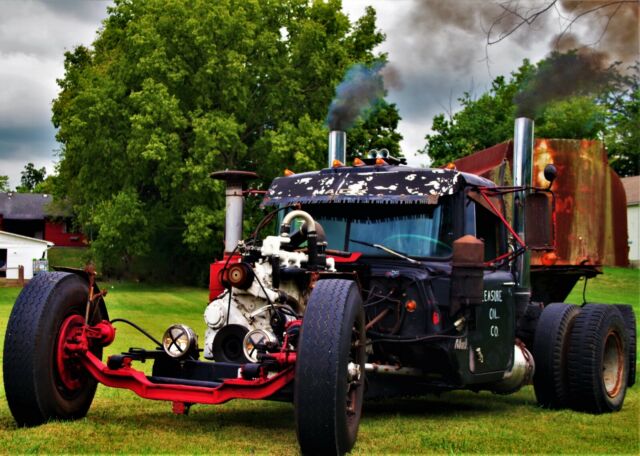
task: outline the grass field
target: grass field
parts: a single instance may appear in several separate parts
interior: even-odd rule
[[[419,453],[440,454],[474,453],[479,454],[639,454],[640,394],[637,385],[628,391],[624,409],[618,413],[596,416],[568,411],[547,411],[537,407],[532,387],[527,387],[512,396],[501,396],[488,393],[455,392],[440,396],[427,396],[366,403],[355,454]],[[131,392],[100,387],[87,418],[76,422],[53,422],[32,429],[17,429],[6,405],[4,389],[0,387],[0,453],[170,453],[175,454],[242,453],[296,454],[297,450],[292,405],[283,403],[236,401],[220,406],[194,406],[189,417],[172,415],[170,404],[139,399]],[[110,290],[107,301],[111,318],[123,317],[136,321],[158,338],[170,323],[183,322],[202,332],[204,324],[202,318],[207,296],[206,290],[190,288],[162,288],[139,285],[112,283],[105,286]],[[632,303],[640,316],[640,271],[611,268],[602,276],[588,282],[587,295],[589,301]],[[118,338],[107,354],[120,352],[131,346],[149,347],[144,338],[128,327],[118,324]],[[20,290],[16,288],[0,289],[0,328],[2,340],[11,307]],[[568,299],[577,303],[582,303],[582,282]]]
[[[84,268],[89,258],[89,249],[85,247],[53,247],[48,252],[49,263],[51,267],[63,267]]]

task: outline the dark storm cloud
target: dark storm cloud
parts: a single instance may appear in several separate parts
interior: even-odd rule
[[[38,126],[29,126],[14,128],[8,128],[0,126],[0,147],[2,147],[8,143],[18,143],[42,141],[50,141],[55,132],[53,126],[49,125],[44,127]]]
[[[548,57],[544,63],[540,64],[530,80],[526,82],[523,88],[514,98],[517,109],[517,116],[535,117],[538,112],[551,101],[561,100],[576,95],[585,95],[597,93],[608,85],[613,80],[614,76],[609,70],[603,53],[589,51],[577,53],[555,53]]]
[[[2,0],[0,19],[0,174],[9,176],[12,187],[19,183],[20,172],[26,163],[32,162],[38,166],[46,166],[49,172],[53,172],[53,162],[58,145],[55,140],[55,132],[51,123],[51,102],[57,95],[58,89],[55,80],[63,76],[64,52],[82,44],[90,46],[111,1],[62,0],[40,1]]]
[[[581,16],[568,28],[570,19],[595,7],[611,3],[605,0],[584,1],[572,0],[558,0],[555,4],[550,0],[504,0],[500,1],[468,0],[415,0],[393,2],[394,22],[388,22],[383,30],[388,38],[382,49],[388,53],[390,61],[398,71],[404,83],[404,89],[390,91],[389,99],[398,105],[401,117],[414,125],[425,124],[424,134],[428,132],[434,114],[455,112],[459,107],[458,99],[466,90],[473,99],[488,90],[492,79],[499,75],[507,76],[518,68],[526,57],[535,63],[548,55],[555,49],[564,50],[597,44],[596,54],[606,54],[603,64],[622,59],[631,64],[638,56],[638,3],[625,3],[619,8],[607,6],[595,14]],[[412,145],[414,150],[425,145],[421,138],[414,138]],[[522,18],[529,18],[539,12],[534,21],[522,23]],[[373,7],[385,9],[386,2],[378,2]],[[567,29],[559,43],[555,43],[557,36]],[[497,43],[487,47],[487,40]],[[545,86],[543,80],[537,89]]]
[[[458,99],[466,91],[477,91],[481,93],[487,88],[492,77],[487,69],[486,54],[486,39],[488,31],[493,23],[492,33],[501,34],[515,23],[496,3],[465,0],[422,0],[410,2],[403,2],[394,24],[385,30],[388,42],[384,49],[389,52],[389,59],[399,72],[404,84],[404,90],[391,92],[391,99],[398,103],[403,117],[430,117],[426,122],[430,127],[432,114],[456,108]],[[491,73],[501,74],[505,67],[509,71],[514,70],[526,55],[524,51],[534,45],[540,47],[539,43],[531,43],[524,32],[519,31],[513,35],[516,39],[506,44],[510,51],[507,58],[489,53]]]
[[[630,64],[640,58],[639,18],[640,14],[640,2],[636,1],[620,2],[614,2],[610,0],[592,0],[588,1],[566,0],[560,0],[561,7],[572,17],[587,17],[591,27],[580,36],[571,32],[573,28],[568,28],[565,34],[561,32],[553,38],[551,45],[560,50],[574,49],[584,47],[593,47],[604,56],[608,63],[620,61]],[[578,19],[575,25],[579,25],[582,19]]]
[[[86,22],[96,23],[105,18],[105,1],[87,0],[41,0],[35,3],[40,3],[54,14],[59,15],[69,16],[80,20]]]

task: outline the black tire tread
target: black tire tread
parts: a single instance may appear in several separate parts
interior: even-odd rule
[[[534,376],[534,390],[538,402],[542,407],[556,409],[567,407],[569,403],[569,396],[566,366],[567,353],[571,329],[575,319],[580,312],[580,308],[574,305],[559,303],[553,303],[546,306],[540,317],[536,330],[533,348],[533,352],[536,368]]]
[[[341,393],[336,387],[340,368],[338,351],[340,339],[345,329],[351,331],[351,327],[345,328],[346,306],[335,305],[335,303],[346,303],[350,293],[359,293],[354,282],[340,279],[326,279],[318,282],[309,300],[304,316],[302,338],[307,338],[306,344],[301,342],[298,352],[296,367],[295,399],[296,419],[299,440],[303,454],[341,454],[351,449],[339,448],[339,437],[337,429],[332,428],[337,411],[335,405],[339,402]],[[323,372],[322,377],[318,376],[318,372]]]
[[[635,383],[636,379],[636,369],[637,347],[637,328],[635,314],[631,305],[619,304],[614,304],[622,316],[627,330],[627,334],[629,337],[629,371],[627,385],[628,387],[632,387]]]
[[[613,324],[619,326],[623,333],[623,343],[628,350],[628,339],[622,318],[616,306],[599,304],[586,304],[582,309],[575,321],[571,334],[568,361],[568,375],[571,407],[576,410],[598,414],[615,411],[621,408],[626,390],[626,382],[623,383],[622,390],[615,401],[608,400],[607,395],[602,390],[601,384],[602,368],[602,348],[603,340],[602,331]]]
[[[71,416],[61,415],[52,411],[48,403],[52,398],[41,396],[41,390],[38,385],[40,373],[38,369],[37,354],[45,350],[52,341],[43,336],[43,327],[50,318],[50,302],[56,291],[63,283],[72,280],[82,280],[74,274],[65,272],[38,273],[20,293],[10,315],[6,333],[3,354],[3,375],[5,391],[10,410],[19,426],[33,426],[41,424],[53,418],[79,418],[85,415],[88,409],[78,411]],[[91,399],[95,391],[94,384]]]

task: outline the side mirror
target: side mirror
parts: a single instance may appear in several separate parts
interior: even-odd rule
[[[525,199],[525,235],[526,243],[531,250],[550,250],[554,248],[554,227],[553,223],[554,201],[551,192],[535,192],[527,195]]]
[[[553,183],[557,176],[558,172],[556,167],[552,164],[547,164],[544,169],[543,173],[545,178],[549,183],[548,189],[550,189]]]

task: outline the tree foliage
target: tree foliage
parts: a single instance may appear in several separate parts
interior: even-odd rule
[[[371,64],[385,58],[371,50],[385,38],[375,27],[375,11],[370,8],[354,25],[340,10],[340,1],[283,0],[268,2],[257,0],[132,1],[116,0],[91,50],[82,46],[65,54],[65,76],[58,81],[61,91],[53,106],[53,120],[62,149],[56,193],[71,200],[83,226],[97,232],[96,251],[104,261],[113,262],[125,256],[155,265],[157,256],[172,259],[175,271],[186,270],[179,265],[186,258],[207,261],[222,250],[223,185],[207,176],[214,170],[234,168],[258,171],[263,180],[256,185],[263,185],[287,167],[299,172],[325,165],[327,131],[324,121],[334,89],[348,67],[356,62]],[[136,221],[141,223],[139,234],[134,224],[118,220],[131,208],[136,207]],[[382,125],[378,143],[386,137],[397,138],[395,126]],[[354,132],[359,141],[375,142],[367,132]],[[394,106],[387,106],[389,120],[398,115]],[[140,247],[126,250],[127,245]]]
[[[46,171],[45,167],[40,168],[36,168],[33,163],[28,163],[25,167],[21,174],[21,185],[16,187],[16,191],[23,193],[27,193],[37,191],[36,189],[45,181]]]
[[[589,95],[583,94],[550,102],[535,111],[536,136],[551,138],[582,139],[603,139],[608,149],[611,167],[622,176],[638,174],[640,143],[638,135],[638,67],[630,76],[623,76],[612,70],[614,77],[599,93]],[[426,135],[427,145],[424,151],[429,154],[433,166],[439,166],[509,139],[513,137],[513,123],[517,110],[514,100],[545,60],[534,66],[526,60],[508,79],[502,76],[495,77],[489,90],[476,99],[467,91],[458,100],[463,108],[449,117],[439,113],[434,117],[431,134]]]
[[[605,133],[605,143],[608,150],[609,162],[620,176],[631,176],[640,175],[640,67],[637,62],[631,69],[630,75],[621,78],[615,88],[605,95],[605,105],[607,109],[607,127]]]
[[[9,177],[5,175],[0,175],[0,192],[7,192],[10,190],[9,185]]]

